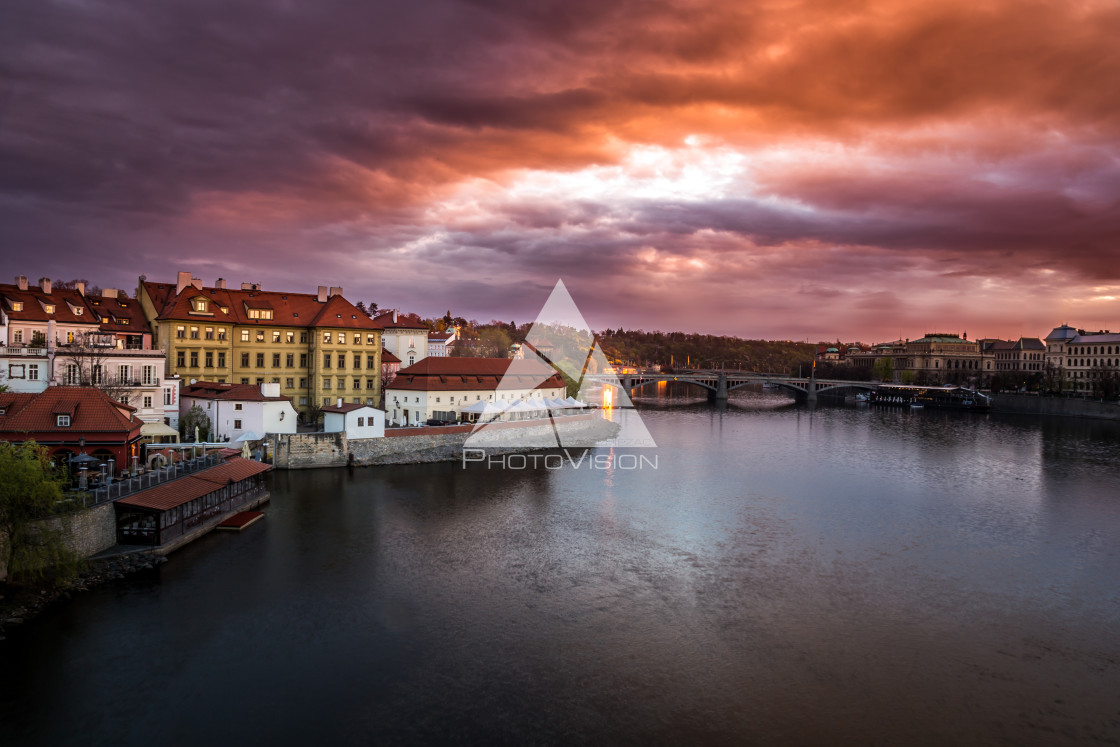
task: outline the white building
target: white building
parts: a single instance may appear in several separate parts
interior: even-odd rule
[[[1067,383],[1072,390],[1083,393],[1094,392],[1094,383],[1104,377],[1120,374],[1120,335],[1106,330],[1091,333],[1062,325],[1051,332],[1046,339],[1046,352],[1047,362]]]
[[[247,433],[263,436],[269,433],[296,433],[296,413],[290,397],[281,397],[279,383],[264,383],[259,386],[201,381],[184,386],[180,394],[180,416],[184,415],[197,404],[206,414],[211,423],[210,440],[234,440]]]
[[[458,338],[458,328],[454,328],[441,332],[429,332],[427,341],[428,349],[428,356],[433,357],[448,357],[454,345]]]
[[[382,327],[382,346],[400,360],[402,367],[414,365],[428,356],[428,339],[429,329],[418,316],[410,314],[401,314],[395,310],[382,313],[373,320]]]
[[[394,425],[420,425],[431,419],[446,421],[461,420],[462,409],[483,401],[504,408],[518,400],[563,398],[566,394],[566,384],[554,370],[538,362],[523,359],[469,358],[453,357],[443,358],[429,357],[412,366],[401,368],[392,384],[385,388],[386,415]]]
[[[349,439],[360,438],[377,438],[385,436],[385,412],[372,406],[354,403],[343,403],[340,399],[336,405],[325,406],[321,408],[324,420],[324,432],[344,432]]]

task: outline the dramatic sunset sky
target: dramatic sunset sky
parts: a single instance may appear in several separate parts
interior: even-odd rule
[[[1116,0],[921,0],[806,2],[798,0],[444,0],[345,2],[334,0],[6,0],[0,18],[0,250],[5,276],[87,277],[101,286],[135,288],[138,274],[173,282],[177,269],[189,270],[204,280],[259,281],[268,289],[314,292],[316,284],[343,286],[348,297],[420,312],[530,321],[561,276],[592,326],[703,331],[752,337],[877,341],[942,329],[980,336],[1044,335],[1061,321],[1085,328],[1120,328],[1120,7]]]

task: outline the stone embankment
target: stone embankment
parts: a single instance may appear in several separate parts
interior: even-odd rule
[[[130,574],[153,569],[168,561],[164,557],[143,552],[91,560],[87,569],[71,584],[48,588],[21,587],[9,586],[0,594],[0,641],[4,641],[8,632],[29,622],[54,602],[70,599],[74,593],[82,592],[125,577]]]
[[[992,412],[1075,417],[1111,420],[1120,420],[1120,404],[1096,400],[1001,393],[992,395]]]
[[[393,429],[387,432],[384,438],[348,439],[344,433],[315,433],[283,434],[272,436],[271,452],[275,469],[299,469],[346,466],[366,466],[457,461],[462,458],[464,444],[474,429],[472,425]],[[556,444],[556,433],[550,421],[525,421],[499,424],[498,428],[488,427],[486,433],[494,439],[489,443],[481,443],[489,454],[511,453],[543,448],[546,443]],[[569,416],[560,421],[565,443],[592,445],[595,441],[609,438],[617,432],[618,426],[596,415]]]

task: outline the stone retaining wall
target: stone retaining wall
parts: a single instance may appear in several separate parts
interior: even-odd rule
[[[457,461],[462,458],[463,444],[473,431],[473,426],[442,426],[438,427],[401,429],[387,432],[385,438],[349,439],[342,433],[279,434],[272,437],[273,466],[278,469],[299,469],[353,465],[364,466]],[[518,446],[486,445],[487,454],[509,453],[538,448],[530,444],[555,440],[553,426],[547,421],[542,424],[527,421],[501,424],[495,431],[504,434],[510,431],[516,432]],[[615,433],[616,426],[595,415],[569,417],[562,421],[566,438],[591,442],[608,438]],[[509,438],[498,438],[500,442],[508,442]]]
[[[1084,417],[1097,419],[1120,420],[1120,405],[1093,400],[1000,393],[992,396],[992,411],[1039,415]]]
[[[81,510],[72,515],[44,520],[55,530],[61,530],[62,538],[65,546],[83,558],[88,558],[116,544],[116,524],[113,503],[106,503],[95,507]],[[0,534],[0,581],[6,580],[8,550],[5,536]]]

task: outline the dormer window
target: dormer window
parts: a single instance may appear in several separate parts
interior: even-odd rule
[[[55,304],[43,304],[44,311],[48,314],[52,314],[55,313]]]
[[[57,414],[56,425],[59,427],[69,427],[71,423],[70,415],[66,414]]]
[[[262,309],[248,308],[246,310],[248,318],[253,319],[258,319],[271,320],[273,317],[273,309]]]
[[[194,311],[199,312],[205,313],[208,309],[208,304],[205,298],[195,298],[193,301],[193,307]]]
[[[22,311],[24,306],[22,302],[16,301],[11,303],[13,311]]]

